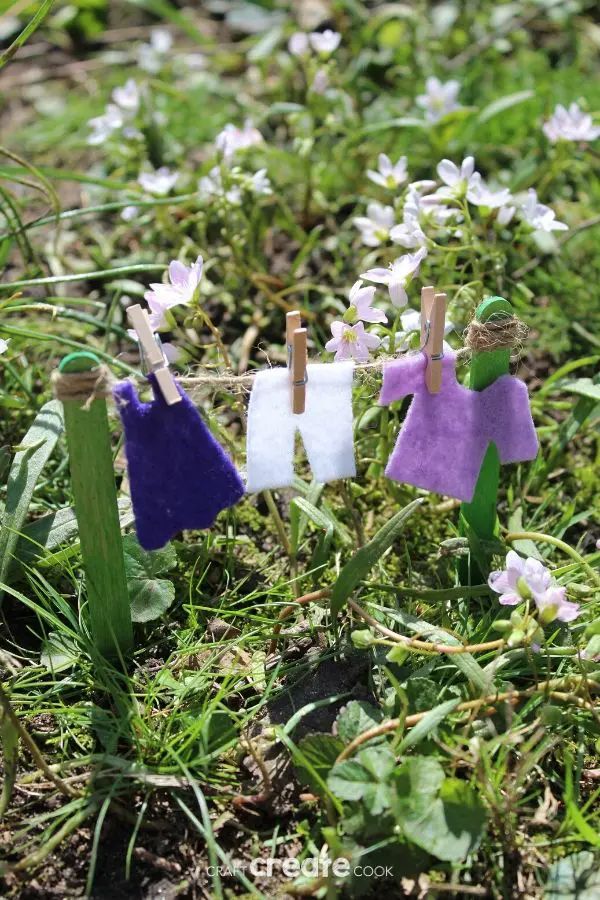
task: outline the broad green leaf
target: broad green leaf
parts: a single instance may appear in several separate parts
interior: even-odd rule
[[[424,501],[420,498],[413,501],[391,518],[376,534],[371,541],[357,551],[342,569],[333,587],[331,599],[331,610],[333,615],[337,614],[357,586],[364,578],[389,547],[391,547],[402,531],[406,522]]]
[[[398,752],[402,753],[415,746],[437,728],[447,715],[454,710],[460,701],[458,697],[440,704],[427,712],[423,717],[413,728],[408,731],[399,745]]]
[[[306,782],[315,793],[320,795],[324,795],[324,785],[329,774],[344,746],[342,740],[329,734],[313,733],[301,739],[298,745],[299,752],[295,757],[295,767],[301,779]]]
[[[75,642],[69,636],[59,632],[51,632],[43,643],[40,658],[40,664],[44,666],[51,672],[60,672],[75,665],[81,654]]]
[[[333,768],[328,778],[328,786],[340,799],[351,801],[363,801],[368,812],[372,815],[379,815],[392,804],[393,794],[390,778],[395,767],[395,755],[387,748],[372,747],[361,751],[356,758],[342,761]]]
[[[534,95],[534,90],[525,90],[501,97],[487,105],[478,115],[477,120],[479,123],[483,123],[495,116],[503,112],[532,98]]]
[[[408,839],[440,860],[448,861],[461,860],[478,847],[484,832],[486,821],[486,812],[475,790],[466,783],[454,778],[444,778],[442,767],[433,760],[423,757],[408,760],[400,770],[397,779],[397,792],[393,805],[398,824]],[[411,762],[413,767],[407,773],[403,771]],[[425,780],[420,777],[422,772],[425,776]]]
[[[445,778],[443,769],[439,762],[432,757],[414,756],[407,759],[397,771],[395,778],[399,796],[406,798],[411,796],[422,795],[429,799],[437,796]]]
[[[162,550],[152,551],[144,551],[133,534],[124,537],[123,544],[126,572],[130,598],[132,621],[137,622],[147,622],[156,619],[170,607],[175,597],[175,587],[171,581],[156,577],[173,568],[178,560],[174,548],[169,543]]]
[[[6,502],[0,530],[0,583],[5,581],[37,481],[64,428],[62,406],[59,401],[53,400],[43,406],[40,410],[18,449],[10,468],[6,496]]]
[[[380,724],[384,718],[382,711],[365,701],[351,700],[339,713],[336,720],[337,734],[345,745],[364,732]]]
[[[433,679],[422,675],[411,675],[406,680],[403,686],[405,690],[410,712],[414,713],[423,712],[430,710],[438,704],[440,692],[440,684]]]
[[[575,380],[566,382],[561,385],[563,390],[572,393],[598,401],[600,401],[600,383],[595,382],[590,378],[580,378]]]

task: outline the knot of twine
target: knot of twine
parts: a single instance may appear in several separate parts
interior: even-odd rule
[[[524,342],[528,333],[528,328],[517,316],[500,316],[491,318],[483,323],[475,319],[471,320],[464,333],[465,347],[472,352],[480,352],[507,349],[513,350],[518,357],[522,351]]]
[[[115,380],[107,366],[102,365],[92,369],[80,372],[68,373],[57,371],[52,372],[51,380],[54,396],[61,401],[75,401],[80,403],[85,409],[89,409],[94,400],[110,396],[111,388]]]

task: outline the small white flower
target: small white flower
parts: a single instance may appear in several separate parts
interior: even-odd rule
[[[474,172],[474,159],[471,155],[463,160],[459,169],[456,164],[447,159],[443,159],[437,166],[437,171],[439,176],[446,186],[439,189],[438,193],[439,197],[456,198],[465,197],[471,186],[477,182],[476,175],[480,178],[479,173]]]
[[[572,103],[568,109],[561,105],[557,105],[552,116],[543,126],[543,132],[550,141],[554,143],[560,140],[583,142],[593,141],[600,137],[600,127],[594,126],[591,114],[583,112],[577,103]]]
[[[425,93],[416,98],[416,104],[425,111],[426,120],[433,123],[438,121],[451,112],[461,108],[457,100],[458,93],[460,89],[460,82],[453,80],[443,83],[436,77],[430,77],[426,79]]]
[[[199,255],[194,263],[190,266],[186,266],[178,260],[173,260],[168,266],[169,283],[151,283],[149,291],[145,292],[144,297],[148,303],[152,312],[157,316],[164,316],[164,312],[174,306],[190,304],[197,297],[203,268],[203,258]]]
[[[188,53],[183,55],[183,61],[185,65],[191,71],[202,71],[206,66],[206,58],[202,53],[197,52],[193,53]]]
[[[325,68],[321,67],[316,72],[311,85],[311,90],[316,94],[323,95],[329,86],[330,81],[328,72]]]
[[[140,174],[138,178],[138,182],[145,191],[155,196],[166,196],[174,186],[180,175],[176,172],[172,172],[168,167],[164,166],[153,172],[145,172]]]
[[[134,205],[129,205],[124,208],[121,212],[121,218],[127,222],[131,221],[137,217],[138,213],[138,207]]]
[[[150,33],[150,44],[141,44],[138,50],[138,63],[141,69],[151,74],[155,74],[159,72],[165,62],[165,58],[172,46],[173,42],[172,36],[168,30],[164,28],[153,28]]]
[[[537,196],[535,189],[531,188],[528,192],[527,199],[519,207],[522,220],[532,228],[537,231],[549,232],[561,230],[568,230],[568,226],[564,223],[557,220],[555,212],[549,207],[539,202]]]
[[[288,50],[291,55],[298,57],[308,54],[310,49],[309,36],[303,32],[297,32],[292,34],[288,42]]]
[[[166,360],[169,365],[173,365],[177,363],[180,359],[182,355],[181,349],[172,343],[167,342],[162,344],[163,354]]]
[[[250,190],[256,195],[268,195],[272,194],[272,190],[270,181],[268,177],[266,168],[263,168],[254,173],[250,177],[249,182]]]
[[[393,242],[408,249],[412,249],[425,246],[427,238],[420,225],[421,199],[416,191],[409,189],[403,209],[403,222],[393,227],[390,231],[390,237]]]
[[[407,309],[400,317],[400,324],[401,330],[395,333],[395,348],[397,352],[408,350],[411,343],[411,336],[415,333],[420,333],[421,325],[421,318],[419,310]],[[447,319],[444,328],[444,336],[446,336],[455,329],[454,323]],[[383,342],[385,349],[389,349],[389,339],[385,338]],[[444,343],[444,347],[448,346]]]
[[[502,188],[494,191],[486,184],[479,173],[475,172],[469,182],[467,193],[467,197],[468,201],[477,206],[481,206],[495,209],[507,206],[511,201],[512,197],[508,188]]]
[[[416,253],[403,255],[396,260],[387,268],[374,268],[362,273],[360,277],[366,280],[387,285],[392,303],[395,307],[404,307],[408,301],[406,289],[416,274],[422,261],[426,256],[428,251],[424,248],[420,248]]]
[[[260,132],[255,128],[250,120],[246,120],[242,129],[230,123],[226,124],[222,131],[218,134],[215,140],[216,147],[222,154],[225,160],[230,160],[238,150],[244,149],[263,142],[263,138]]]
[[[8,348],[8,346],[9,340],[7,340],[0,338],[0,354],[5,353]]]
[[[349,309],[343,318],[349,323],[355,322],[357,319],[369,323],[387,323],[387,316],[383,311],[372,305],[376,289],[375,287],[368,286],[364,286],[361,280],[357,280],[351,288],[349,295]]]
[[[354,325],[338,320],[334,320],[331,325],[332,337],[325,345],[326,351],[335,353],[335,361],[345,360],[353,358],[358,362],[368,362],[370,351],[378,348],[382,340],[377,336],[365,331],[364,324],[361,320]]]
[[[164,55],[168,53],[173,44],[173,38],[170,32],[165,28],[158,27],[152,29],[150,35],[150,43],[152,47],[156,52]]]
[[[232,185],[226,189],[223,183],[222,173],[219,167],[214,167],[210,171],[208,175],[203,177],[199,180],[198,187],[200,195],[203,199],[210,199],[218,197],[223,198],[231,205],[237,206],[242,204],[242,191],[240,185]]]
[[[405,181],[408,175],[407,168],[407,158],[404,156],[399,158],[394,165],[386,154],[380,153],[378,159],[378,170],[367,170],[367,176],[370,180],[379,185],[390,190],[395,188]]]
[[[353,218],[353,223],[359,228],[364,245],[375,247],[388,240],[390,236],[390,231],[394,225],[395,214],[393,207],[380,204],[375,202],[370,202],[367,207],[367,215]]]
[[[516,210],[516,205],[509,205],[502,207],[498,210],[497,219],[498,224],[502,226],[507,226],[512,220],[515,214]]]
[[[409,183],[408,187],[408,191],[419,196],[426,194],[431,191],[436,187],[437,181],[425,179],[424,180],[420,180]]]
[[[341,40],[341,34],[328,29],[322,32],[311,32],[308,36],[310,44],[314,51],[320,54],[328,55],[335,51],[339,45]]]
[[[112,92],[112,99],[119,108],[129,114],[137,113],[140,103],[140,95],[138,87],[134,79],[130,78],[122,87],[115,88]]]
[[[87,142],[91,145],[99,145],[105,142],[113,133],[121,128],[123,124],[123,115],[121,110],[114,104],[108,104],[103,115],[93,118],[88,121],[88,126],[92,129],[92,133],[88,137]]]

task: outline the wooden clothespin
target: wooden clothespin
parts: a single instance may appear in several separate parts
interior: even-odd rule
[[[436,293],[432,286],[422,287],[421,296],[421,348],[427,357],[427,363],[425,377],[427,389],[431,393],[438,393],[441,388],[442,376],[443,344],[445,325],[446,293]]]
[[[127,315],[137,335],[143,355],[156,379],[167,405],[173,405],[182,401],[172,374],[169,369],[162,352],[156,341],[154,334],[151,329],[148,314],[138,303],[128,308]]]
[[[291,373],[292,395],[292,411],[295,415],[304,413],[306,404],[307,362],[307,329],[301,327],[301,319],[299,311],[291,311],[286,314],[286,340],[288,356],[288,368]]]

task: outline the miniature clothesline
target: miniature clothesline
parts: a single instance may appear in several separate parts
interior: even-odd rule
[[[464,331],[465,346],[454,353],[458,362],[469,358],[473,352],[489,351],[510,348],[517,360],[520,356],[523,344],[528,332],[527,326],[515,316],[480,323],[473,319]],[[182,387],[193,388],[211,387],[232,390],[238,393],[250,393],[257,374],[263,370],[257,369],[251,373],[233,374],[204,374],[178,377]],[[354,364],[355,377],[367,381],[372,376],[382,373],[385,365],[391,361],[397,359],[398,355],[391,355],[372,362]]]
[[[527,327],[516,315],[482,323],[472,320],[465,330],[464,335],[465,346],[454,353],[458,361],[469,358],[472,352],[490,351],[509,348],[515,352],[515,357],[519,358],[524,340],[528,331]],[[97,397],[111,398],[112,388],[116,380],[106,365],[91,371],[70,374],[55,372],[52,377],[54,395],[60,400],[78,399],[82,402],[90,402]],[[251,372],[242,373],[181,375],[177,379],[183,388],[205,388],[226,389],[235,393],[250,394],[258,372],[265,371],[258,368]],[[354,364],[355,377],[366,382],[372,377],[382,373],[385,365],[398,358],[396,354],[370,362]],[[147,381],[145,376],[138,381]]]

